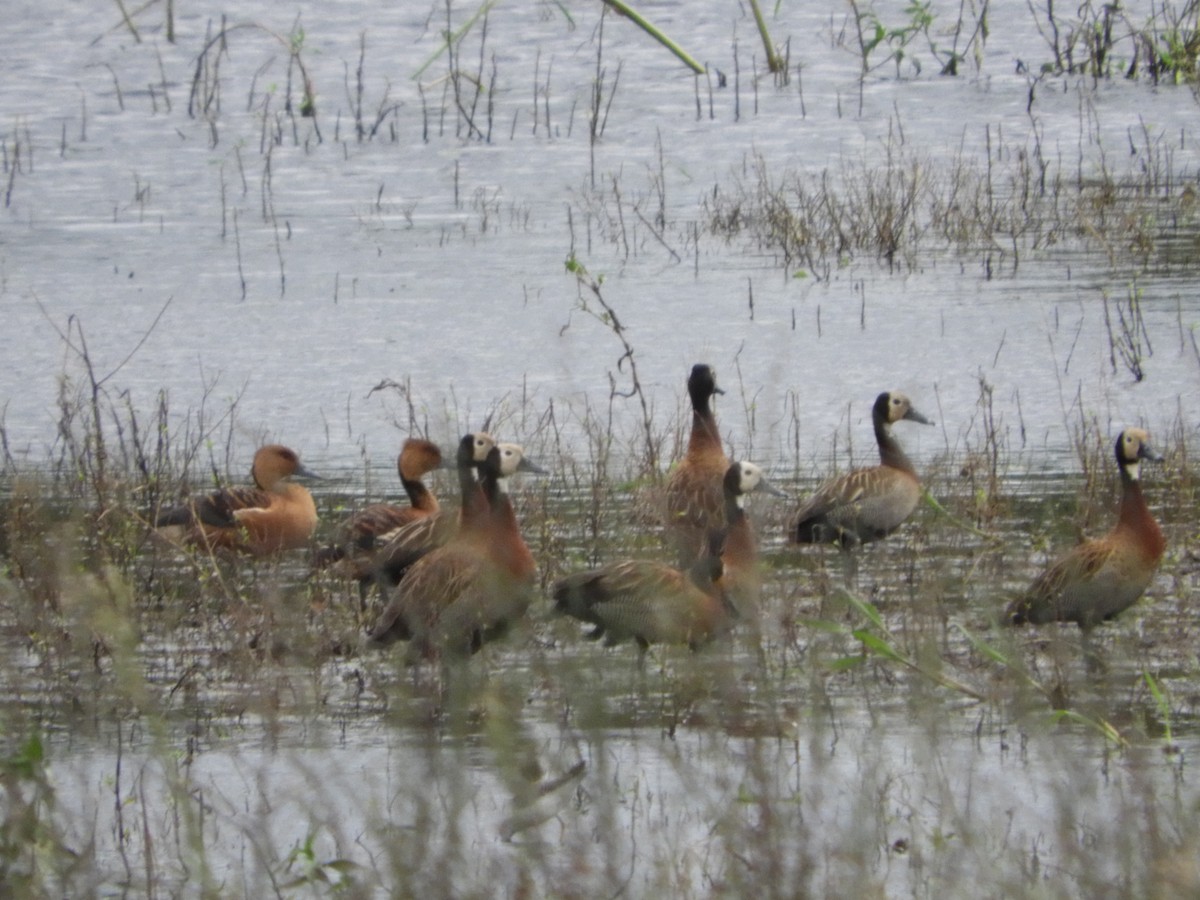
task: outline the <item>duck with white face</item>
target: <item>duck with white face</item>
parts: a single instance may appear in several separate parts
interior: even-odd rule
[[[891,432],[896,422],[909,421],[930,425],[935,424],[915,409],[907,396],[897,391],[887,391],[878,396],[872,408],[873,427],[880,455],[880,465],[853,470],[820,486],[794,516],[789,538],[796,543],[835,543],[844,549],[885,538],[902,525],[915,510],[921,495],[921,485],[915,469]]]
[[[1122,486],[1117,522],[1106,535],[1080,543],[1036,578],[1027,591],[1008,607],[1005,620],[1011,624],[1040,624],[1056,621],[1074,622],[1086,630],[1117,615],[1134,604],[1143,594],[1152,580],[1165,550],[1166,541],[1144,498],[1140,480],[1141,461],[1161,461],[1162,457],[1152,447],[1148,432],[1139,428],[1126,428],[1116,440],[1115,453]]]
[[[451,541],[419,558],[408,570],[394,590],[391,601],[370,633],[371,644],[385,646],[399,640],[410,641],[409,661],[447,656],[468,656],[507,632],[526,612],[533,598],[537,566],[522,536],[507,489],[508,479],[520,472],[543,473],[516,444],[504,443],[493,446],[479,469],[479,486],[482,503],[474,506]]]

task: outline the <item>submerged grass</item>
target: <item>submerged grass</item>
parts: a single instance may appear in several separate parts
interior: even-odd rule
[[[927,482],[939,508],[859,557],[779,547],[788,508],[759,502],[753,511],[764,544],[764,597],[743,613],[735,636],[700,653],[656,647],[639,666],[635,650],[591,645],[544,603],[517,632],[460,668],[404,670],[397,656],[363,650],[364,617],[352,586],[308,577],[303,556],[262,563],[183,554],[148,537],[153,505],[197,487],[198,466],[227,476],[237,409],[174,418],[161,397],[148,429],[128,397],[88,377],[76,389],[63,378],[61,444],[52,460],[6,465],[0,488],[0,615],[6,704],[0,705],[0,883],[12,897],[121,891],[174,894],[193,884],[200,895],[317,892],[470,896],[671,892],[675,896],[883,894],[936,891],[1091,896],[1111,889],[1148,896],[1199,887],[1192,822],[1200,808],[1187,750],[1200,744],[1200,670],[1193,647],[1200,623],[1187,601],[1197,572],[1185,551],[1197,510],[1187,448],[1195,436],[1180,420],[1165,471],[1147,477],[1174,548],[1150,597],[1085,647],[1072,627],[1013,633],[994,626],[1007,591],[1025,583],[1041,561],[1028,545],[1048,526],[1045,493],[1003,441],[980,436],[992,468],[985,514],[964,458],[929,460]],[[617,556],[661,557],[647,466],[660,452],[646,431],[614,436],[612,409],[538,408],[496,405],[493,424],[556,474],[518,489],[519,516],[544,580]],[[1088,532],[1112,513],[1107,439],[1085,421],[1078,434],[1081,483],[1062,485]],[[794,497],[808,492],[819,477],[796,460],[777,462]],[[326,527],[356,499],[341,487],[318,496]],[[682,403],[668,432],[684,433]]]

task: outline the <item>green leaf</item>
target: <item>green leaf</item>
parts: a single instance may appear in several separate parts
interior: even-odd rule
[[[840,657],[828,663],[827,668],[832,671],[843,671],[862,666],[866,659],[864,656],[859,655],[857,656],[850,656]]]
[[[874,634],[863,629],[853,631],[853,636],[860,640],[866,648],[883,657],[899,662],[906,662],[903,656],[897,651],[885,640]]]
[[[979,639],[960,624],[955,623],[955,627],[968,641],[976,650],[993,661],[1006,666],[1012,666],[1008,657],[995,648]]]
[[[875,607],[869,602],[859,598],[847,590],[843,590],[842,594],[847,601],[881,631],[886,631],[881,615]]]

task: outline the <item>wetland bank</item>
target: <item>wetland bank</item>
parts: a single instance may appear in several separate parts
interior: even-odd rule
[[[1196,519],[1196,152],[1192,8],[1083,6],[1068,16],[1032,5],[774,7],[765,18],[787,73],[771,75],[748,7],[661,2],[641,9],[712,73],[699,78],[629,22],[592,4],[502,4],[381,12],[356,5],[176,4],[171,42],[159,6],[69,16],[19,1],[3,10],[0,101],[5,187],[0,249],[3,460],[0,512],[3,798],[0,882],[12,896],[91,895],[800,896],[804,895],[1175,896],[1198,890]],[[516,483],[517,512],[544,590],[524,626],[451,673],[403,667],[399,654],[367,651],[355,587],[308,575],[304,553],[262,564],[183,554],[150,539],[152,511],[216,480],[244,483],[253,449],[266,438],[295,446],[314,470],[322,536],[351,509],[397,493],[393,458],[404,436],[424,433],[446,447],[484,422],[552,473]],[[760,463],[792,499],[752,498],[765,590],[728,639],[701,650],[602,648],[550,613],[547,587],[561,574],[620,557],[663,555],[653,495],[687,437],[685,374],[696,360],[714,364],[726,391],[716,410],[728,452]],[[995,626],[1005,602],[1066,546],[1110,527],[1116,498],[1111,439],[1129,424],[1146,426],[1167,458],[1142,476],[1169,549],[1146,598],[1083,644],[1074,627],[1011,631]],[[823,477],[872,459],[870,400],[898,386],[939,424],[898,434],[935,502],[850,566],[835,552],[785,546],[788,517]]]

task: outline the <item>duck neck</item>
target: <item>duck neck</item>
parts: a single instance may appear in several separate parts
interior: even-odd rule
[[[1119,511],[1118,526],[1131,532],[1140,544],[1147,557],[1158,560],[1165,550],[1166,542],[1160,527],[1154,518],[1145,500],[1138,475],[1137,465],[1121,466],[1122,493]]]
[[[472,464],[461,464],[457,467],[461,500],[461,521],[464,526],[479,521],[483,516],[489,505],[482,486],[476,481]]]
[[[436,512],[439,507],[438,501],[420,479],[414,479],[401,475],[402,484],[413,508],[429,513]]]
[[[875,435],[882,465],[901,470],[915,475],[915,468],[904,452],[892,433],[891,426],[884,421],[876,420],[874,424]]]
[[[739,494],[726,493],[724,500],[724,508],[725,522],[729,528],[734,528],[745,523],[747,520],[742,498]]]
[[[510,495],[503,480],[498,478],[490,491],[485,489],[488,494],[491,526],[488,534],[493,540],[492,547],[493,553],[503,566],[515,577],[524,579],[534,576],[536,564],[528,547],[521,534]]]
[[[726,496],[725,503],[726,532],[722,557],[728,561],[744,563],[753,559],[756,554],[754,535],[749,519],[742,504],[744,499],[739,495]]]
[[[318,516],[314,500],[310,491],[302,485],[282,481],[274,485],[282,503],[282,508],[288,510],[287,515],[302,529],[310,532],[316,525]]]
[[[715,417],[711,409],[709,397],[698,397],[693,399],[693,418],[687,453],[691,455],[715,452],[721,452],[721,441]]]

